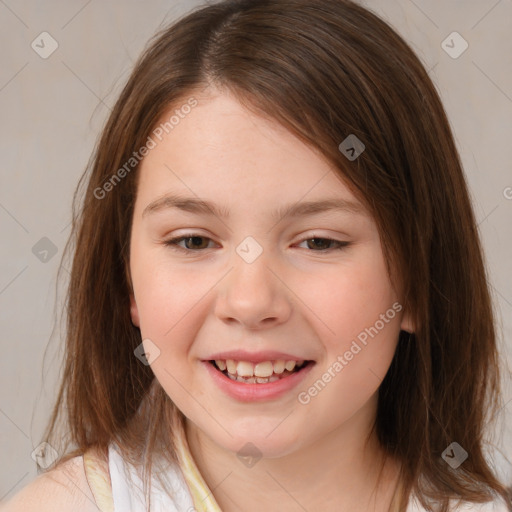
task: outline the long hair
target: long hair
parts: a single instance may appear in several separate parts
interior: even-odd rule
[[[57,436],[58,419],[62,417],[74,447],[61,461],[94,447],[106,450],[109,443],[116,440],[126,459],[143,466],[145,484],[150,483],[152,458],[158,452],[175,461],[172,431],[184,418],[155,379],[151,369],[133,355],[141,340],[140,330],[130,321],[129,241],[137,184],[138,150],[147,144],[158,120],[173,106],[193,105],[195,94],[211,85],[234,94],[239,101],[254,112],[276,121],[326,158],[371,213],[378,227],[389,274],[403,283],[403,305],[411,314],[416,328],[414,334],[401,333],[394,359],[380,387],[375,431],[386,452],[401,460],[401,487],[394,503],[403,512],[413,491],[427,509],[446,510],[450,497],[481,503],[498,495],[507,500],[507,493],[484,455],[484,427],[500,406],[499,373],[494,316],[478,232],[459,157],[442,103],[420,60],[399,35],[376,15],[349,0],[226,0],[197,9],[156,35],[139,59],[108,120],[74,197],[72,235],[65,250],[74,256],[67,298],[66,354],[60,391],[44,440]],[[454,441],[468,453],[468,458],[456,470],[446,463],[441,454]],[[355,161],[348,159],[339,146],[350,135],[355,135],[367,148]]]

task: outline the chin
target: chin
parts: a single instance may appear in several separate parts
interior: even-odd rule
[[[272,429],[249,429],[243,433],[237,431],[236,435],[216,441],[222,446],[240,457],[249,456],[253,456],[259,458],[280,458],[292,453],[298,449],[297,442],[291,438],[286,432],[268,434]]]

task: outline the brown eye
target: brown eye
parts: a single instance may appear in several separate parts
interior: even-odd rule
[[[184,238],[186,247],[191,249],[202,249],[207,247],[208,246],[208,242],[204,246],[204,241],[209,239],[205,238],[207,237],[193,236],[195,237],[188,237]],[[187,242],[190,242],[190,247],[187,247]]]
[[[176,249],[190,252],[195,251],[199,251],[208,248],[208,245],[211,240],[209,238],[199,235],[191,234],[178,237],[171,239],[165,242],[165,245]],[[184,241],[184,246],[180,245]]]
[[[337,249],[341,249],[348,246],[350,242],[338,241],[333,239],[325,238],[319,238],[315,237],[302,241],[307,243],[309,249],[311,249],[315,252],[327,251]]]
[[[324,238],[313,238],[308,240],[307,240],[309,249],[310,248],[324,250],[330,248],[328,247],[332,241]],[[308,243],[312,241],[312,244]]]

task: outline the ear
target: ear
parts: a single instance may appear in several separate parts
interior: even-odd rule
[[[131,295],[130,293],[130,312],[133,325],[140,328],[140,322],[138,308],[135,300],[133,292]]]
[[[407,310],[403,313],[401,321],[400,329],[409,333],[414,333],[415,331],[415,326],[412,320],[411,316]]]

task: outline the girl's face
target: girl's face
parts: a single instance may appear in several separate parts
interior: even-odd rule
[[[132,320],[140,329],[151,367],[162,387],[191,423],[221,447],[236,453],[250,441],[263,456],[279,457],[316,442],[338,428],[350,439],[350,424],[369,425],[375,416],[377,391],[393,357],[400,329],[411,330],[396,291],[389,279],[375,222],[323,158],[279,125],[249,112],[228,94],[218,93],[207,98],[199,98],[196,108],[183,109],[178,122],[154,139],[155,144],[141,164],[131,237],[130,270],[134,293],[131,299]],[[246,375],[253,371],[270,381],[248,383],[231,380],[208,361],[221,360],[221,369],[229,358],[228,370]],[[284,372],[282,361],[311,361],[298,372]]]

